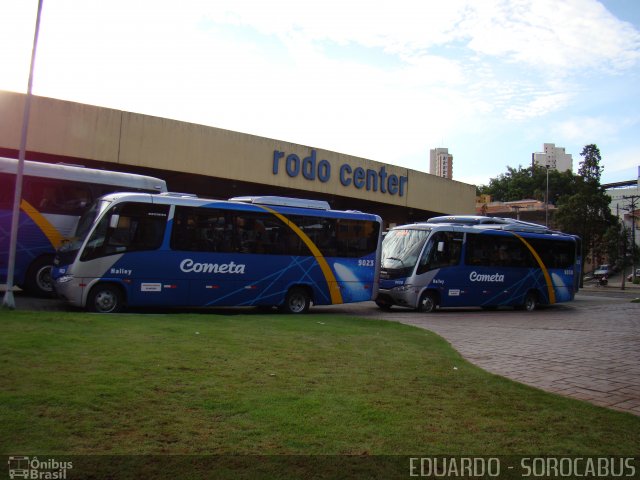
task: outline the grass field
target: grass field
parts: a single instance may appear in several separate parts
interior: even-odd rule
[[[186,313],[99,315],[71,312],[29,312],[0,310],[2,333],[0,337],[0,452],[5,455],[20,454],[180,455],[209,454],[290,455],[562,455],[639,455],[640,418],[553,395],[486,373],[463,360],[443,339],[428,331],[389,322],[325,315],[236,314],[232,315]]]

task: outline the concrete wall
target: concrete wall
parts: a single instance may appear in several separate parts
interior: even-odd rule
[[[27,150],[67,156],[75,158],[97,159],[114,163],[118,161],[119,139],[122,113],[118,111],[69,102],[65,102],[46,98],[34,97],[31,104],[30,121],[27,142]],[[19,149],[25,95],[0,91],[0,147]]]
[[[273,139],[162,118],[41,97],[33,97],[27,151],[52,155],[188,173],[297,189],[443,213],[473,214],[475,205],[475,186],[441,178],[425,173],[371,160]],[[19,149],[25,95],[0,90],[0,148]]]

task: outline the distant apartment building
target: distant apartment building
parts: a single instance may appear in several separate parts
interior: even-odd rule
[[[543,147],[545,151],[532,154],[532,161],[533,165],[536,165],[549,168],[561,172],[568,170],[573,170],[573,162],[572,155],[566,153],[564,148],[557,147],[552,143],[545,143]]]
[[[605,185],[607,195],[611,197],[610,207],[612,214],[616,215],[624,224],[635,240],[636,244],[640,247],[640,167],[639,165],[637,180],[633,180]]]
[[[449,179],[452,179],[452,170],[453,156],[448,153],[448,148],[437,148],[430,150],[430,173],[437,176]]]

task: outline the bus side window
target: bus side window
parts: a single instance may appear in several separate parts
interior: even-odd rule
[[[165,221],[161,218],[159,219],[151,217],[143,217],[138,223],[138,227],[134,233],[130,247],[130,249],[132,245],[134,250],[154,250],[159,248],[163,240],[165,225]]]
[[[25,176],[24,192],[23,196],[26,201],[39,210],[45,213],[59,213],[60,207],[58,203],[59,199],[59,191],[58,187],[54,181],[49,179],[33,179]]]
[[[14,176],[7,174],[0,174],[0,185],[3,185],[3,187],[0,191],[0,206],[5,207],[12,208],[14,200],[15,180],[15,174]]]
[[[540,257],[547,268],[558,269],[569,269],[573,268],[573,260],[575,256],[575,242],[567,241],[540,239],[534,239],[529,242],[537,252]]]
[[[265,253],[267,250],[264,245],[269,241],[266,229],[264,225],[264,215],[252,213],[237,213],[235,217],[236,235],[236,244],[239,253]]]
[[[162,243],[169,207],[165,205],[144,204],[130,203],[124,205],[119,212],[119,220],[116,228],[109,232],[108,246],[115,246],[117,252],[128,251],[154,250],[159,248]]]
[[[109,247],[114,247],[115,252],[125,251],[131,242],[132,218],[125,216],[119,216],[116,221],[113,221],[114,225],[109,226],[114,229],[110,233],[107,243]],[[137,228],[134,220],[133,229]]]
[[[430,266],[430,262],[432,255],[433,246],[434,244],[432,240],[430,240],[426,247],[424,252],[422,256],[419,261],[417,272],[417,274],[421,274],[426,272],[431,269]]]
[[[450,235],[450,239],[449,246],[450,249],[448,261],[450,266],[454,266],[460,263],[463,241],[463,234],[461,233],[452,232]]]
[[[378,228],[378,224],[374,222],[368,222],[348,219],[338,219],[336,223],[336,233],[337,255],[354,258],[364,256],[376,251],[377,246]]]
[[[80,215],[91,202],[92,198],[91,190],[84,186],[70,185],[66,185],[60,189],[61,197],[59,201],[61,209],[69,213]]]
[[[153,250],[158,249],[162,243],[169,207],[165,205],[127,203],[115,207],[103,217],[89,239],[81,260],[87,260],[104,256],[132,251]]]
[[[437,232],[431,238],[420,261],[417,273],[420,274],[430,270],[452,266],[459,264],[462,248],[462,242],[463,234],[454,232]]]
[[[500,247],[502,239],[501,237],[472,233],[467,233],[466,256],[465,262],[467,265],[488,267],[500,265]]]

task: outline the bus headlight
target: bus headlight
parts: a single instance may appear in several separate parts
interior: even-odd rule
[[[399,286],[393,288],[394,291],[399,292],[404,292],[408,291],[412,289],[412,285],[408,284],[403,285]]]

